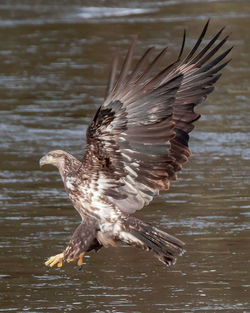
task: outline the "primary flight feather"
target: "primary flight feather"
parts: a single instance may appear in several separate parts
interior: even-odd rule
[[[166,52],[165,48],[152,60],[153,46],[146,50],[135,66],[131,68],[137,38],[133,40],[118,76],[118,58],[114,58],[105,101],[99,108],[87,130],[87,142],[84,156],[81,161],[64,151],[58,150],[47,153],[40,161],[40,165],[51,164],[58,168],[68,195],[82,219],[81,223],[75,231],[66,249],[61,253],[50,258],[45,265],[61,267],[63,261],[77,261],[78,265],[82,265],[83,257],[86,252],[111,245],[115,246],[119,243],[124,243],[147,251],[152,250],[156,257],[166,265],[174,264],[177,256],[184,252],[182,241],[130,215],[146,206],[161,191],[169,189],[170,182],[176,179],[176,174],[188,159],[191,153],[188,146],[189,134],[194,127],[193,123],[201,116],[193,110],[199,104],[213,91],[213,85],[220,77],[219,71],[230,61],[223,61],[230,51],[231,47],[215,56],[227,40],[228,36],[218,41],[222,28],[201,50],[200,46],[206,33],[209,22],[207,22],[193,49],[182,59],[185,41],[185,31],[180,52],[177,60],[159,71],[159,64],[163,61]]]

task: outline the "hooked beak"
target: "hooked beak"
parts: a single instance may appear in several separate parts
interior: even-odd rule
[[[46,155],[42,157],[39,161],[39,163],[40,167],[45,166],[43,165],[47,164],[47,160]]]

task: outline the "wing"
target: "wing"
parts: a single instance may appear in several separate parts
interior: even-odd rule
[[[200,115],[194,112],[194,107],[203,101],[213,89],[213,85],[220,76],[219,72],[229,61],[221,62],[227,55],[231,48],[211,59],[226,41],[227,37],[220,41],[216,42],[223,30],[221,30],[207,43],[203,49],[199,49],[201,43],[207,30],[208,21],[195,45],[188,55],[181,61],[185,40],[185,31],[180,53],[176,61],[159,72],[158,67],[165,55],[167,49],[163,49],[151,62],[153,47],[149,48],[139,60],[132,71],[130,69],[136,44],[136,37],[133,41],[121,69],[119,76],[115,79],[117,72],[117,58],[114,61],[107,90],[107,97],[103,105],[99,108],[87,130],[87,144],[80,175],[84,176],[86,186],[95,187],[95,192],[103,199],[122,211],[130,214],[146,205],[162,190],[168,190],[170,181],[176,179],[176,174],[188,159],[191,153],[188,147],[189,133],[193,128],[193,122],[198,119]]]

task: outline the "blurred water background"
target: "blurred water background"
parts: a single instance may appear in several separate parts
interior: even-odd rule
[[[249,39],[250,17],[250,2],[246,0],[233,1],[221,0],[117,1],[108,0],[90,1],[73,0],[15,1],[0,1],[0,205],[0,236],[1,240],[0,269],[0,312],[110,312],[114,313],[137,312],[250,312],[249,238],[250,194],[249,181],[250,159],[250,44]],[[124,55],[133,35],[139,34],[138,56],[150,45],[161,48],[167,45],[169,61],[173,60],[179,51],[183,29],[187,29],[187,48],[192,47],[207,18],[212,18],[208,34],[215,34],[219,27],[226,26],[226,33],[232,33],[226,47],[233,45],[232,61],[224,70],[214,92],[199,110],[204,115],[196,124],[190,144],[193,156],[169,192],[156,199],[153,203],[138,214],[140,218],[152,222],[186,242],[186,252],[171,269],[166,268],[150,254],[131,248],[102,249],[100,253],[87,255],[82,272],[73,263],[60,269],[46,269],[44,262],[48,256],[61,252],[80,220],[66,196],[57,169],[50,167],[40,170],[38,163],[40,157],[50,150],[61,148],[80,158],[84,149],[85,139],[84,134],[88,123],[103,99],[111,61],[116,51]]]

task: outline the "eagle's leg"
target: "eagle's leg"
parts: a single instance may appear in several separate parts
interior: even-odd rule
[[[83,258],[86,252],[93,250],[98,251],[102,246],[98,241],[96,237],[98,226],[96,220],[87,216],[82,218],[82,222],[76,229],[72,236],[68,245],[65,250],[61,253],[57,255],[50,257],[45,264],[47,266],[53,267],[56,263],[58,267],[62,267],[63,261],[65,260],[69,263],[77,260],[77,266],[82,266],[83,262]]]
[[[53,267],[56,263],[57,265],[57,267],[62,267],[62,265],[64,258],[64,252],[61,253],[54,256],[51,256],[45,263],[46,267],[47,266]]]

